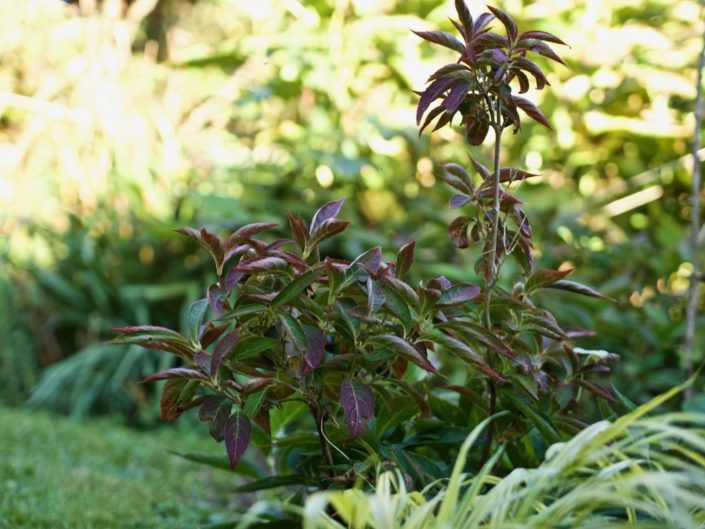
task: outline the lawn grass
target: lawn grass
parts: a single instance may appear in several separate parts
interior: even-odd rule
[[[136,432],[103,419],[80,424],[63,417],[40,412],[0,407],[0,529],[117,529],[196,528],[234,518],[234,509],[239,497],[227,491],[236,480],[230,473],[195,464],[168,453],[168,449],[183,451],[195,450],[219,452],[224,449],[209,439],[194,432],[165,429],[154,432]]]

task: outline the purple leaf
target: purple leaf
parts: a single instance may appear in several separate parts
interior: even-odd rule
[[[535,290],[546,287],[570,274],[574,270],[570,269],[562,270],[536,269],[527,279],[525,287],[525,291],[529,293]]]
[[[503,343],[502,339],[495,335],[492,331],[487,329],[480,325],[473,324],[469,322],[459,322],[458,326],[462,332],[468,334],[475,339],[498,352],[504,356],[516,362],[520,362],[525,369],[526,370],[530,369],[530,365],[521,360]]]
[[[244,277],[245,273],[234,268],[227,273],[224,283],[225,285],[225,291],[229,294],[237,283]]]
[[[491,59],[497,64],[505,64],[511,61],[508,56],[499,48],[494,48],[491,53]]]
[[[442,77],[444,77],[454,73],[463,71],[469,73],[466,65],[457,63],[451,63],[453,64],[448,64],[442,67],[437,70],[429,77],[428,81],[432,81]]]
[[[209,421],[214,419],[216,415],[222,404],[228,402],[223,397],[217,396],[209,396],[202,404],[199,409],[198,418],[202,421]]]
[[[303,354],[303,364],[301,375],[306,376],[316,368],[320,364],[323,359],[325,351],[325,336],[321,330],[315,327],[309,326],[304,326],[304,331],[306,338],[306,348]]]
[[[419,37],[432,43],[438,44],[462,54],[465,52],[465,45],[455,37],[443,31],[417,31],[411,30]]]
[[[234,329],[223,336],[215,347],[211,358],[210,369],[211,373],[215,375],[223,361],[233,350],[240,336],[240,333],[238,329]]]
[[[429,372],[437,375],[441,375],[436,369],[426,356],[409,343],[398,336],[387,334],[385,335],[373,336],[368,339],[368,343],[375,344],[383,347],[406,358],[423,369]]]
[[[246,381],[239,385],[238,391],[244,394],[250,394],[258,392],[272,384],[274,380],[272,377],[255,377]]]
[[[430,84],[422,94],[418,104],[416,117],[417,125],[421,124],[421,119],[431,103],[451,85],[456,82],[456,79],[451,77],[442,77]]]
[[[254,235],[262,231],[279,226],[275,223],[252,223],[244,226],[236,230],[228,239],[225,246],[228,249],[232,248],[241,243],[250,239]]]
[[[185,338],[179,333],[168,328],[157,326],[127,326],[129,327],[115,328],[110,329],[123,334],[135,335],[150,336],[154,338],[159,337],[163,340],[166,340],[171,338],[186,342]]]
[[[484,33],[475,37],[473,44],[475,51],[478,52],[492,48],[509,48],[509,40],[504,36],[494,33]]]
[[[345,230],[350,225],[350,221],[332,218],[323,221],[312,234],[310,239],[306,244],[306,249],[313,249],[319,243]]]
[[[500,171],[500,182],[514,182],[523,180],[529,178],[539,176],[539,175],[535,173],[531,173],[517,168],[507,167],[503,167]]]
[[[587,296],[610,301],[616,301],[612,298],[602,294],[591,288],[576,282],[567,280],[559,280],[548,286],[547,288],[557,289],[571,292]]]
[[[428,282],[428,286],[429,288],[438,290],[442,292],[446,290],[451,288],[452,286],[451,282],[444,276],[437,276],[439,277],[431,278]]]
[[[579,385],[585,388],[589,391],[598,396],[612,402],[617,402],[608,389],[603,387],[597,384],[587,380],[583,379],[577,379],[575,382]]]
[[[470,82],[458,81],[450,90],[445,100],[444,106],[448,112],[455,112],[463,101],[470,87]]]
[[[245,244],[241,245],[237,245],[226,249],[225,254],[223,260],[224,265],[229,262],[233,257],[241,255],[246,253],[253,247],[249,244]]]
[[[565,333],[568,338],[573,338],[592,337],[596,335],[596,333],[594,330],[579,328],[566,328]]]
[[[290,228],[295,241],[301,252],[303,252],[309,237],[308,228],[299,213],[298,219],[294,218],[289,210],[287,208],[287,212]]]
[[[445,173],[439,177],[446,183],[457,190],[466,195],[473,195],[474,191],[474,185],[470,176],[466,170],[460,165],[453,163],[448,163],[443,166]]]
[[[268,272],[285,269],[287,266],[287,262],[281,258],[277,257],[264,257],[261,258],[239,263],[233,270],[237,272],[253,273]]]
[[[552,128],[550,124],[545,116],[537,106],[529,100],[525,98],[518,96],[512,96],[517,106],[533,119],[537,121],[548,128],[552,130]]]
[[[468,116],[466,120],[465,129],[465,136],[468,143],[473,146],[478,146],[482,144],[489,131],[489,123],[486,119],[480,118],[476,118],[472,116]]]
[[[181,234],[189,237],[195,240],[201,244],[201,239],[200,232],[194,228],[186,227],[181,227],[173,230]]]
[[[565,66],[567,66],[565,62],[558,56],[552,48],[543,42],[537,40],[533,40],[528,43],[528,48],[533,52],[548,58]]]
[[[311,236],[325,220],[336,218],[343,204],[345,199],[341,199],[339,200],[330,202],[321,207],[314,215],[311,222],[310,232]]]
[[[530,88],[530,84],[528,78],[524,73],[520,71],[516,71],[515,74],[518,81],[519,81],[520,87],[519,93],[526,93]]]
[[[249,419],[243,414],[237,412],[230,416],[225,426],[224,433],[224,439],[231,468],[234,470],[248,446],[251,434],[251,425]]]
[[[430,111],[427,115],[423,123],[419,129],[419,137],[424,129],[439,115],[445,111],[445,108],[443,104],[439,104],[439,105]]]
[[[482,13],[474,23],[473,32],[476,33],[480,31],[496,17],[490,13]]]
[[[222,240],[218,235],[210,233],[204,227],[200,231],[201,241],[202,245],[209,251],[218,269],[218,273],[220,274],[223,265],[224,253],[224,245]]]
[[[225,331],[230,324],[226,324],[217,326],[214,323],[210,322],[206,325],[205,331],[201,337],[200,342],[201,348],[206,349],[220,337]]]
[[[515,253],[516,256],[525,272],[531,272],[533,268],[534,259],[533,258],[532,247],[530,242],[525,236],[520,236],[518,239],[518,243],[521,254]]]
[[[402,247],[398,252],[395,263],[395,277],[399,279],[403,278],[408,272],[414,261],[416,241],[411,241]]]
[[[450,22],[451,22],[461,35],[467,43],[466,33],[464,28],[460,23],[449,17],[448,17]]]
[[[458,14],[461,23],[464,29],[466,35],[470,38],[473,32],[473,20],[469,9],[464,0],[455,0],[455,8]]]
[[[507,32],[508,37],[512,40],[516,39],[518,34],[518,30],[516,24],[511,16],[502,10],[498,8],[492,6],[488,6],[488,8],[504,26]]]
[[[511,209],[511,215],[518,227],[523,237],[531,238],[532,234],[532,230],[529,219],[526,214],[518,205],[514,205]]]
[[[201,368],[202,372],[208,376],[212,375],[211,374],[211,368],[210,370],[211,362],[211,356],[209,352],[201,351],[195,355],[193,360],[197,366]]]
[[[465,205],[472,200],[470,196],[464,195],[455,195],[450,198],[449,204],[449,209],[456,209],[461,207]]]
[[[347,380],[341,384],[340,397],[348,427],[348,436],[347,440],[351,441],[361,436],[364,432],[370,419],[374,414],[374,396],[372,390],[367,386],[358,382],[351,382]]]
[[[469,246],[468,233],[468,226],[471,221],[471,218],[466,216],[460,216],[452,221],[448,228],[448,233],[451,240],[452,244],[458,248],[466,248]]]
[[[381,247],[378,246],[371,249],[358,256],[346,269],[357,275],[360,267],[364,268],[369,273],[376,275],[381,265],[381,255],[382,257]]]
[[[541,31],[530,31],[522,33],[519,37],[519,40],[531,39],[535,39],[567,46],[567,44],[557,37],[549,33]]]
[[[160,412],[162,419],[170,422],[176,420],[188,406],[184,406],[185,401],[189,401],[195,392],[195,388],[191,391],[186,387],[189,381],[185,379],[169,379],[163,389],[160,401]]]
[[[481,175],[483,180],[486,180],[491,174],[488,168],[474,158],[470,156],[470,161],[477,172]]]
[[[515,64],[525,71],[531,74],[535,78],[536,82],[536,86],[539,91],[545,86],[551,85],[547,79],[538,65],[532,61],[524,57],[516,57],[515,60]]]
[[[492,369],[477,351],[474,350],[470,345],[450,336],[440,333],[436,333],[428,338],[432,342],[440,345],[463,360],[473,365],[478,369],[496,380],[505,380],[497,372]]]
[[[468,284],[460,284],[452,286],[448,289],[443,291],[439,299],[437,304],[443,306],[449,306],[461,304],[472,300],[478,297],[481,293],[481,289],[479,286]]]
[[[199,410],[199,419],[203,421],[210,421],[209,432],[212,438],[218,442],[224,441],[224,430],[231,412],[232,406],[232,402],[222,397],[216,396],[210,396],[204,401]]]
[[[205,380],[208,378],[200,372],[192,369],[176,367],[178,368],[171,368],[152,375],[139,382],[142,383],[147,383],[155,381],[175,378],[186,379],[192,379]]]
[[[218,284],[213,284],[208,288],[207,295],[208,300],[210,306],[215,313],[218,317],[222,313],[225,302],[225,293]]]
[[[307,271],[310,267],[305,261],[296,255],[290,252],[276,249],[277,250],[268,250],[269,255],[273,257],[278,257],[284,260],[291,265],[301,272]]]

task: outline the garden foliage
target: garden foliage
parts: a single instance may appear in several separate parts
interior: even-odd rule
[[[206,229],[180,228],[180,233],[197,241],[211,255],[217,276],[204,298],[191,305],[187,335],[159,326],[134,326],[117,329],[121,334],[114,342],[160,350],[179,357],[182,365],[155,373],[144,381],[166,380],[161,397],[162,418],[173,421],[188,409],[198,407],[198,417],[210,423],[211,436],[225,444],[231,467],[235,469],[252,440],[266,453],[274,449],[280,473],[294,476],[286,483],[348,483],[371,475],[381,466],[395,466],[417,484],[445,475],[457,445],[479,422],[501,410],[507,411],[483,437],[484,450],[472,461],[479,469],[499,443],[506,445],[509,465],[536,464],[546,446],[575,433],[586,425],[580,394],[586,391],[611,401],[611,393],[591,378],[593,373],[607,371],[608,353],[577,348],[572,340],[591,334],[587,330],[562,327],[551,313],[533,302],[536,293],[545,289],[561,290],[604,299],[604,295],[566,278],[570,269],[552,270],[533,267],[531,225],[520,200],[511,193],[515,184],[534,175],[524,169],[500,165],[502,132],[507,128],[521,129],[521,111],[548,127],[548,118],[522,94],[529,89],[528,74],[536,81],[537,90],[549,85],[541,69],[526,56],[533,52],[562,62],[547,43],[563,43],[548,32],[519,32],[513,18],[495,7],[474,20],[463,1],[458,0],[456,26],[463,40],[441,31],[417,32],[420,37],[460,53],[459,60],[434,72],[419,101],[418,120],[428,113],[421,129],[437,117],[436,129],[459,116],[469,146],[481,145],[491,129],[494,134],[494,157],[492,170],[473,158],[469,170],[457,164],[446,164],[443,180],[456,190],[449,206],[468,210],[449,225],[448,234],[455,247],[476,247],[480,284],[451,282],[441,275],[413,285],[404,280],[414,260],[415,242],[404,245],[393,260],[385,260],[380,247],[371,248],[350,261],[323,254],[320,243],[344,231],[350,223],[338,217],[344,200],[325,203],[309,221],[288,212],[290,239],[262,239],[274,223],[247,224],[224,237]],[[510,280],[500,275],[507,256],[518,259],[522,274]],[[461,371],[446,366],[464,364]]]
[[[640,527],[691,529],[702,527],[705,513],[705,467],[702,456],[705,445],[705,417],[701,414],[662,414],[649,417],[648,413],[683,389],[678,387],[612,422],[602,421],[590,426],[566,442],[551,445],[544,461],[535,469],[518,468],[505,477],[492,476],[492,467],[503,454],[499,451],[475,476],[463,473],[466,459],[486,423],[480,424],[464,443],[450,479],[440,491],[434,492],[431,485],[421,492],[409,491],[400,475],[388,472],[379,476],[374,493],[366,493],[358,489],[320,493],[309,497],[304,513],[305,529],[371,528],[429,529],[442,528],[472,529],[565,527],[570,529]],[[328,503],[335,509],[337,519],[325,514]]]

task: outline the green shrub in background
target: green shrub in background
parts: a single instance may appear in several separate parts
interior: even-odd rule
[[[121,413],[130,423],[148,422],[154,418],[154,407],[144,406],[151,401],[149,393],[134,383],[135,377],[144,376],[154,368],[167,368],[170,364],[137,348],[112,349],[104,343],[109,337],[107,329],[130,322],[154,319],[165,323],[178,322],[185,318],[185,311],[202,284],[202,264],[196,259],[187,260],[186,247],[178,243],[166,245],[161,255],[156,255],[152,245],[170,232],[161,224],[131,221],[118,221],[107,214],[72,219],[72,227],[64,237],[45,231],[38,233],[52,254],[61,256],[53,266],[45,268],[35,263],[22,268],[11,262],[7,268],[9,279],[19,286],[16,310],[7,313],[28,319],[14,331],[26,331],[26,339],[22,344],[15,340],[2,346],[9,356],[7,367],[15,369],[11,361],[38,360],[45,369],[36,387],[24,386],[23,390],[33,389],[29,403],[82,417],[90,413]],[[180,269],[166,270],[166,260],[182,262]],[[163,279],[159,285],[150,285],[149,280],[158,275]],[[43,356],[31,355],[32,347],[40,347]]]

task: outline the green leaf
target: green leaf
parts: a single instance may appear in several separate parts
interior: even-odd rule
[[[431,363],[426,356],[409,343],[396,335],[385,334],[368,338],[367,343],[384,347],[404,357],[425,370],[436,375],[441,375]]]
[[[268,389],[266,388],[258,392],[250,395],[247,399],[244,406],[243,410],[245,414],[248,418],[253,418],[257,416],[262,406],[265,401]]]
[[[522,398],[508,392],[502,397],[507,399],[511,404],[515,408],[527,418],[535,427],[548,444],[558,443],[563,441],[557,428],[546,414],[527,402]]]
[[[378,436],[382,437],[386,432],[407,421],[414,417],[419,412],[418,407],[414,404],[414,400],[409,398],[404,398],[403,396],[399,396],[390,401],[387,406],[379,406],[379,410],[376,417],[376,431]]]
[[[468,284],[457,284],[443,291],[437,303],[440,306],[452,306],[471,301],[481,295],[481,289],[479,286]]]
[[[304,485],[308,483],[308,479],[305,475],[294,474],[296,475],[278,476],[274,476],[265,478],[233,488],[233,490],[240,493],[247,492],[254,492],[292,485]]]
[[[182,458],[193,462],[228,471],[230,471],[230,463],[226,454],[219,452],[218,453],[199,451],[189,452],[181,452],[169,450],[169,452]],[[263,478],[263,473],[260,466],[251,462],[245,460],[241,460],[237,469],[237,474],[254,479],[258,480]]]
[[[289,341],[297,350],[302,351],[306,350],[307,343],[306,342],[306,336],[303,328],[297,319],[287,313],[281,313],[278,318],[281,323],[286,335],[289,339]]]
[[[255,336],[247,336],[241,338],[238,342],[231,356],[232,359],[243,360],[255,356],[280,344],[278,341],[271,338]]]
[[[194,343],[198,341],[201,326],[207,311],[209,303],[207,298],[203,298],[192,303],[188,312],[188,317],[189,339]]]
[[[615,301],[615,300],[598,292],[591,288],[576,282],[567,280],[558,280],[546,288],[549,288],[563,290],[587,296],[610,301]]]
[[[321,266],[317,266],[301,274],[288,284],[273,300],[271,304],[272,308],[276,309],[284,305],[299,295],[317,279],[321,271]]]
[[[403,328],[405,337],[410,333],[412,324],[412,316],[409,307],[405,301],[391,288],[387,285],[384,289],[384,293],[385,299],[384,304],[390,311],[400,322]]]
[[[525,290],[527,294],[532,292],[538,289],[547,287],[571,273],[573,269],[561,270],[537,269],[532,273],[531,273],[527,279],[525,286]]]
[[[497,380],[504,380],[501,376],[489,366],[482,356],[473,348],[468,344],[461,341],[455,338],[439,332],[434,332],[421,338],[430,341],[443,347],[453,354],[465,361],[473,365],[481,371],[491,377]]]

